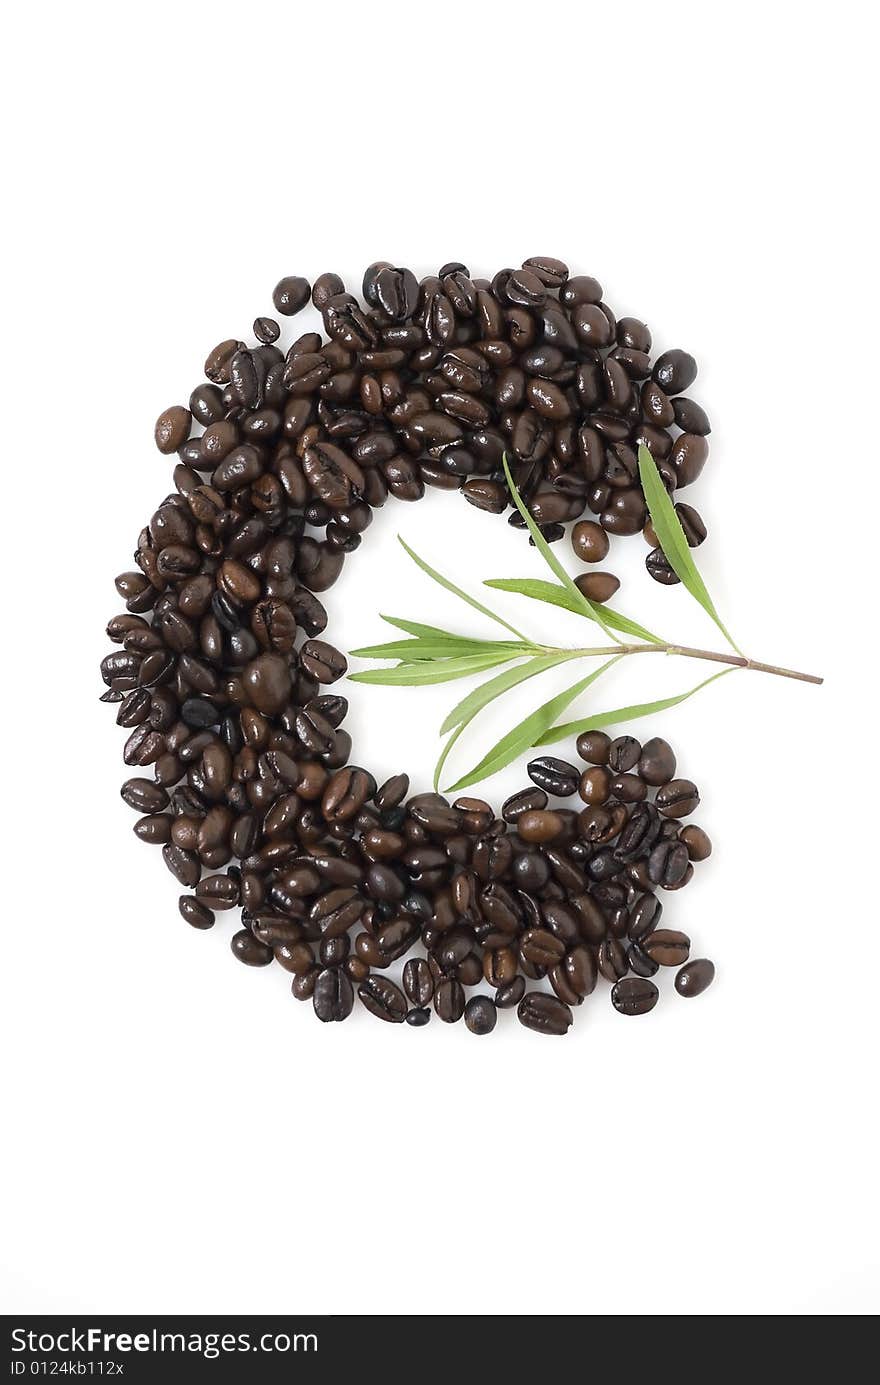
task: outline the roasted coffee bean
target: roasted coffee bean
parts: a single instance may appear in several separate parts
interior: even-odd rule
[[[588,731],[582,733],[578,736],[576,746],[579,757],[589,764],[604,766],[608,764],[611,745],[611,740],[606,733],[599,731]]]
[[[627,950],[626,957],[629,970],[639,977],[652,977],[659,969],[659,963],[648,955],[637,942],[632,942]]]
[[[456,1022],[462,1018],[465,1008],[465,995],[461,983],[456,979],[449,977],[445,977],[438,982],[434,996],[434,1008],[439,1018],[445,1022],[450,1023]]]
[[[539,788],[556,797],[569,797],[576,792],[580,776],[578,769],[567,761],[552,757],[546,756],[531,761],[527,766],[527,772],[530,778]],[[506,822],[512,820],[505,817]]]
[[[165,789],[156,785],[152,780],[134,778],[126,781],[122,786],[121,795],[124,801],[137,812],[144,814],[153,814],[162,812],[169,804],[169,796]]]
[[[345,656],[332,646],[321,640],[308,640],[303,646],[300,652],[300,663],[320,684],[330,684],[342,677],[347,670],[348,666]]]
[[[242,929],[234,934],[230,943],[232,951],[238,960],[249,966],[259,967],[269,965],[273,960],[273,953],[271,949],[261,942],[247,929]]]
[[[665,785],[674,778],[677,766],[674,752],[666,741],[658,737],[653,737],[643,745],[637,766],[639,774],[646,784],[657,786]]]
[[[674,983],[676,991],[681,995],[687,997],[692,997],[700,995],[711,985],[715,975],[715,966],[709,959],[696,959],[689,962],[678,971]]]
[[[157,420],[154,432],[156,446],[160,452],[167,455],[176,452],[186,441],[189,435],[192,419],[190,411],[182,406],[173,406],[162,413]]]
[[[693,357],[678,348],[663,353],[657,360],[652,371],[652,377],[668,395],[679,395],[693,383],[697,374],[697,366]]]
[[[492,1032],[497,1022],[497,1012],[495,1004],[491,998],[483,995],[473,997],[467,1001],[464,1012],[464,1018],[467,1028],[476,1035],[484,1035]]]
[[[612,989],[611,996],[613,1007],[621,1014],[632,1016],[645,1014],[652,1010],[656,1004],[659,994],[657,986],[647,978],[636,976],[618,980]]]
[[[546,808],[548,804],[547,794],[541,789],[525,789],[507,799],[502,806],[501,815],[505,822],[514,825],[524,813],[540,811]]]
[[[607,534],[601,526],[593,521],[582,521],[574,525],[571,534],[571,544],[576,557],[581,561],[587,563],[595,563],[603,561],[609,550],[609,542]]]
[[[612,982],[626,975],[628,967],[625,951],[618,938],[613,937],[606,937],[600,945],[597,960],[598,969],[602,976]]]
[[[180,914],[191,926],[201,930],[205,930],[213,926],[215,921],[214,913],[203,902],[198,900],[191,895],[181,895],[178,902]]]
[[[699,791],[691,781],[683,779],[673,779],[658,789],[655,804],[659,812],[665,817],[684,817],[695,811],[700,801]]]
[[[358,987],[358,996],[365,1008],[379,1019],[394,1023],[404,1022],[407,1012],[407,1002],[402,992],[391,980],[385,977],[371,974]]]
[[[280,280],[273,291],[272,298],[276,311],[285,316],[290,316],[294,315],[303,309],[309,301],[312,290],[307,280],[297,276],[289,276]]]
[[[662,840],[652,849],[647,863],[648,877],[654,885],[674,886],[682,881],[688,868],[689,860],[687,849],[683,843],[666,840]]]
[[[337,1022],[345,1020],[352,1011],[354,1003],[354,991],[348,976],[338,967],[329,967],[320,971],[315,980],[312,998],[316,1016],[323,1022]]]
[[[526,1027],[538,1033],[562,1036],[566,1034],[573,1021],[573,1016],[570,1007],[555,996],[533,991],[524,996],[518,1005],[517,1012],[518,1019]]]
[[[642,942],[643,950],[661,966],[679,966],[688,960],[690,941],[685,934],[675,930],[655,928]]]
[[[405,964],[402,977],[404,990],[409,1001],[414,1007],[421,1008],[428,1006],[433,998],[434,990],[434,983],[432,974],[427,962],[421,958],[412,958]]]
[[[641,744],[634,738],[630,736],[621,736],[612,741],[609,748],[608,763],[611,769],[616,773],[625,773],[637,767],[641,753]]]
[[[619,589],[620,584],[619,579],[610,573],[602,572],[590,572],[574,577],[575,584],[580,592],[591,602],[600,604],[609,601]]]
[[[414,1027],[422,1027],[430,1022],[431,1014],[430,1009],[418,1007],[408,1010],[405,1019],[408,1024]]]
[[[496,1009],[506,1009],[516,1007],[522,999],[525,992],[525,979],[521,976],[517,976],[514,980],[499,987],[494,997]]]
[[[516,829],[523,842],[542,843],[550,841],[559,836],[563,829],[563,821],[558,814],[550,810],[533,810],[523,813],[517,818]]]
[[[679,839],[686,847],[690,861],[701,861],[706,859],[711,855],[712,849],[711,841],[704,831],[695,825],[689,824],[681,829],[679,833]]]

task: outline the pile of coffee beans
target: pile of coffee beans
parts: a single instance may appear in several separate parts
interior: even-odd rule
[[[576,746],[585,768],[549,756],[528,765],[531,786],[506,801],[499,817],[484,800],[410,793],[404,773],[382,784],[352,762],[346,698],[326,691],[347,672],[346,658],[323,638],[328,619],[321,601],[385,498],[419,499],[428,485],[459,489],[478,507],[499,513],[509,505],[500,457],[510,454],[517,482],[549,540],[589,508],[599,519],[575,525],[572,544],[584,561],[602,561],[610,534],[638,532],[646,519],[634,457],[639,441],[650,446],[670,490],[694,480],[705,459],[706,415],[683,396],[697,369],[685,352],[666,352],[651,368],[649,331],[634,318],[614,319],[595,280],[570,276],[562,262],[538,256],[485,282],[455,263],[419,283],[410,271],[379,262],[366,271],[363,308],[336,275],[281,280],[272,298],[279,314],[293,315],[311,300],[322,313],[329,342],[310,332],[282,353],[276,319],[257,318],[254,347],[232,338],[213,349],[190,401],[163,411],[154,433],[160,452],[177,455],[173,485],[138,538],[134,569],[115,579],[127,611],[110,619],[106,632],[117,648],[102,660],[105,694],[127,732],[124,763],[153,776],[129,778],[121,796],[139,815],[134,832],[160,847],[167,867],[183,887],[180,914],[193,928],[211,928],[218,911],[242,908],[231,951],[248,966],[280,965],[292,974],[292,989],[325,1022],[347,1018],[356,1000],[381,1020],[424,1025],[433,1012],[482,1036],[495,1028],[498,1009],[515,1008],[522,1024],[540,1033],[563,1034],[601,976],[612,984],[611,1001],[621,1014],[644,1014],[656,1004],[658,967],[676,966],[679,995],[698,996],[714,978],[710,961],[690,961],[686,935],[660,926],[660,891],[681,889],[712,848],[704,832],[681,822],[700,802],[694,783],[676,776],[676,758],[666,742],[588,733]],[[694,510],[689,513],[695,542],[706,533]],[[399,985],[387,971],[407,955]]]

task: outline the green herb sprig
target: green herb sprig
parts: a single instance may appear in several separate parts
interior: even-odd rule
[[[747,669],[820,685],[823,678],[746,658],[721,619],[698,570],[672,502],[648,448],[639,447],[639,471],[647,506],[659,545],[682,584],[714,622],[734,652],[719,652],[671,643],[608,605],[592,603],[583,595],[544,538],[515,485],[506,455],[502,461],[510,495],[555,580],[489,579],[483,585],[567,609],[600,626],[612,644],[574,649],[556,648],[534,640],[430,566],[399,537],[407,554],[434,581],[504,629],[509,638],[484,641],[390,615],[381,618],[410,637],[350,651],[353,656],[395,662],[392,668],[378,668],[348,675],[352,681],[393,686],[419,686],[470,677],[503,665],[513,665],[477,687],[452,709],[439,730],[448,738],[435,767],[434,786],[437,790],[448,756],[464,731],[487,706],[517,685],[563,664],[586,659],[603,659],[597,668],[539,707],[498,740],[472,769],[447,787],[449,792],[464,789],[497,773],[533,746],[545,746],[590,730],[628,722],[679,705],[716,680],[738,670]],[[575,699],[617,663],[630,656],[657,653],[719,663],[728,666],[679,695],[604,711],[562,724],[557,720]]]

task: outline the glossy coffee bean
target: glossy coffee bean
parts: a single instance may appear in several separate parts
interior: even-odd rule
[[[315,980],[312,998],[315,1013],[321,1022],[338,1022],[346,1019],[353,1009],[354,1001],[354,990],[348,977],[338,966],[321,970]]]
[[[358,996],[365,1008],[377,1018],[394,1023],[399,1023],[405,1020],[408,1007],[403,993],[389,978],[372,974],[358,987]]]
[[[405,1017],[406,1023],[413,1027],[422,1027],[430,1022],[431,1015],[431,1011],[426,1008],[419,1007],[408,1010]]]
[[[679,395],[693,383],[697,374],[697,366],[693,357],[679,348],[664,352],[657,360],[652,371],[652,379],[669,395]]]
[[[658,737],[653,737],[643,744],[637,764],[638,773],[647,785],[662,786],[674,778],[677,766],[674,752],[666,741]]]
[[[607,556],[610,545],[607,534],[601,526],[593,521],[580,521],[574,525],[571,534],[571,544],[576,557],[583,562],[591,564],[601,562]]]
[[[638,976],[620,979],[612,988],[611,997],[614,1008],[623,1015],[634,1016],[646,1014],[654,1008],[659,997],[658,989],[651,980]]]
[[[497,1022],[497,1011],[494,1001],[489,997],[481,995],[473,997],[467,1001],[464,1012],[465,1023],[470,1032],[481,1036],[492,1032]]]
[[[677,992],[681,995],[689,998],[702,994],[713,982],[715,975],[715,966],[709,959],[694,959],[682,967],[676,975],[674,984]]]
[[[285,316],[292,316],[302,310],[308,303],[311,295],[311,287],[306,279],[296,276],[289,276],[280,280],[273,291],[272,298],[276,311]]]
[[[454,1023],[461,1019],[465,1010],[465,996],[463,988],[459,981],[453,978],[445,977],[437,985],[434,996],[434,1008],[439,1018],[448,1023]]]
[[[588,731],[582,733],[578,736],[576,746],[579,757],[589,764],[604,766],[608,764],[611,744],[611,738],[605,733],[601,731]]]
[[[570,1007],[555,996],[539,992],[533,991],[525,995],[519,1003],[517,1009],[517,1017],[524,1026],[538,1033],[559,1036],[565,1035],[573,1022],[573,1016]]]
[[[655,801],[658,811],[665,817],[684,817],[695,811],[699,804],[700,798],[697,788],[691,781],[683,779],[673,779],[665,784],[658,790]]]
[[[708,859],[712,852],[712,843],[707,834],[700,828],[690,823],[679,831],[679,839],[686,847],[690,861],[702,861]]]
[[[685,934],[672,929],[654,929],[642,943],[644,951],[661,966],[679,966],[688,960],[690,942]]]
[[[620,587],[619,579],[611,573],[599,571],[582,574],[575,577],[574,581],[580,592],[591,602],[600,604],[608,601],[613,597]]]
[[[538,788],[555,797],[569,797],[577,791],[580,775],[578,769],[567,761],[552,756],[543,756],[528,762],[527,769],[528,776]],[[546,806],[546,797],[544,803],[531,805],[533,810]],[[510,800],[503,806],[509,811]],[[512,820],[505,817],[506,822]]]

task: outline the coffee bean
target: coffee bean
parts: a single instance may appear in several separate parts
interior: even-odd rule
[[[215,920],[214,913],[203,902],[196,899],[191,895],[181,895],[178,902],[180,914],[191,926],[201,930],[205,930],[213,926]]]
[[[321,1022],[337,1022],[345,1020],[352,1011],[354,1003],[354,991],[348,976],[338,967],[331,967],[321,970],[315,980],[312,998],[315,1013]]]
[[[522,813],[518,818],[516,824],[517,831],[523,842],[536,843],[542,843],[552,840],[563,831],[563,821],[555,812],[548,810],[532,810]]]
[[[565,1035],[573,1022],[573,1016],[570,1007],[555,996],[533,991],[524,996],[518,1005],[517,1012],[518,1019],[526,1027],[538,1033],[554,1035]]]
[[[407,998],[414,1007],[423,1008],[430,1004],[434,993],[434,984],[433,977],[427,962],[421,958],[413,958],[406,963],[403,970],[403,985]]]
[[[683,779],[673,779],[665,784],[658,790],[655,801],[658,811],[665,817],[684,817],[695,811],[700,801],[699,791],[691,781]]]
[[[676,757],[668,743],[659,737],[650,738],[643,746],[637,765],[639,775],[648,785],[659,786],[666,784],[674,778],[676,769]]]
[[[309,301],[312,291],[308,281],[301,277],[295,276],[288,276],[280,280],[273,291],[272,298],[276,311],[285,316],[290,316],[294,315],[303,309]]]
[[[679,840],[685,845],[690,861],[701,861],[706,859],[711,855],[712,849],[711,841],[706,833],[697,826],[691,824],[682,828],[679,833]]]
[[[398,987],[388,978],[372,974],[364,980],[358,988],[358,995],[365,1008],[379,1019],[394,1023],[404,1022],[407,1011],[406,999]]]
[[[576,767],[564,760],[546,756],[531,761],[527,766],[527,772],[530,778],[541,790],[556,797],[569,797],[576,792],[580,776]],[[538,810],[538,805],[534,804],[532,811]],[[541,808],[547,805],[545,800]]]
[[[482,995],[470,998],[465,1006],[464,1015],[465,1024],[470,1031],[477,1035],[484,1035],[492,1032],[497,1022],[497,1014],[496,1005],[490,997]]]
[[[606,733],[599,731],[589,731],[581,733],[578,737],[576,746],[578,755],[586,762],[595,765],[603,766],[608,764],[611,744],[611,740]]]
[[[190,411],[182,406],[173,406],[164,411],[157,420],[154,432],[156,446],[161,453],[168,455],[173,453],[183,446],[189,435],[192,419]]]
[[[454,1023],[462,1018],[465,1008],[465,997],[463,988],[459,981],[453,978],[445,977],[437,985],[434,996],[434,1008],[440,1019],[448,1023]]]
[[[688,960],[690,942],[685,934],[672,929],[654,929],[642,942],[643,950],[661,966],[679,966]]]
[[[611,599],[620,587],[619,579],[610,573],[600,571],[581,574],[575,577],[575,584],[588,601],[601,604]]]
[[[715,975],[715,966],[709,959],[694,959],[681,968],[676,975],[674,984],[677,992],[682,996],[691,997],[700,995],[711,985]]]
[[[697,374],[697,366],[693,357],[678,348],[663,353],[657,360],[653,368],[652,377],[668,395],[679,395],[693,383]]]
[[[611,769],[617,773],[624,773],[636,768],[640,757],[642,748],[640,743],[634,738],[630,736],[620,736],[610,743],[608,758],[608,763]]]
[[[613,1007],[621,1014],[632,1016],[645,1014],[652,1010],[656,1004],[659,994],[657,986],[647,978],[636,976],[618,980],[612,989],[611,996]]]

